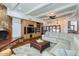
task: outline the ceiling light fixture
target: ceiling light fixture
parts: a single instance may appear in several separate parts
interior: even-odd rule
[[[56,14],[52,12],[49,12],[48,15],[50,19],[56,19]]]

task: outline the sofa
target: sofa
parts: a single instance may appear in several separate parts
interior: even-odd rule
[[[73,39],[73,35],[65,33],[59,32],[61,33],[55,32],[46,32],[43,36],[42,34],[42,39],[53,43],[57,43],[60,42],[65,44],[65,48],[66,46],[69,47],[70,47],[71,43],[71,42],[74,38]]]
[[[78,48],[76,51],[77,46],[76,48],[75,45],[72,44],[76,42],[74,42],[75,38],[78,39],[78,37],[77,37],[73,34],[64,33],[60,32],[59,33],[55,32],[46,32],[43,36],[42,34],[42,39],[48,41],[52,43],[56,43],[55,47],[50,50],[51,51],[45,52],[49,54],[48,55],[52,54],[50,55],[61,56],[78,56],[79,55]],[[72,47],[73,47],[73,48],[72,49]],[[43,53],[43,55],[44,55],[44,54]]]
[[[62,40],[65,41],[63,40],[67,41],[71,41],[73,38],[73,36],[74,35],[65,33],[59,32],[60,33],[56,32],[46,32],[43,36],[42,34],[42,39],[47,40],[51,41],[49,42],[57,43],[61,40]],[[52,40],[52,38],[53,38],[53,39]]]

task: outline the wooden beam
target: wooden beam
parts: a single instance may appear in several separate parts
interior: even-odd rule
[[[54,10],[51,10],[47,12],[40,14],[34,17],[39,17],[45,15],[49,14],[48,13],[53,11],[54,12],[58,12],[62,10],[66,9],[75,5],[77,4],[69,4],[63,7],[59,8],[58,8]]]
[[[28,13],[34,12],[34,11],[44,7],[45,6],[49,5],[51,3],[44,3],[42,4],[41,4],[30,10],[26,13],[24,14],[30,14]]]
[[[73,11],[68,11],[57,15],[57,17],[61,17],[61,16],[69,14],[74,13],[77,11],[75,10],[71,10]]]

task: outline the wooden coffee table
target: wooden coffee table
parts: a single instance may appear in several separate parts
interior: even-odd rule
[[[32,42],[31,40],[30,47],[33,47],[39,50],[40,52],[41,54],[43,50],[49,47],[50,47],[50,42],[44,40],[43,42],[38,42],[35,40],[33,40]]]

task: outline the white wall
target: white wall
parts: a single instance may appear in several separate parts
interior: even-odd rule
[[[18,18],[13,18],[12,21],[12,36],[15,41],[15,37],[16,38],[21,36],[21,20]]]

